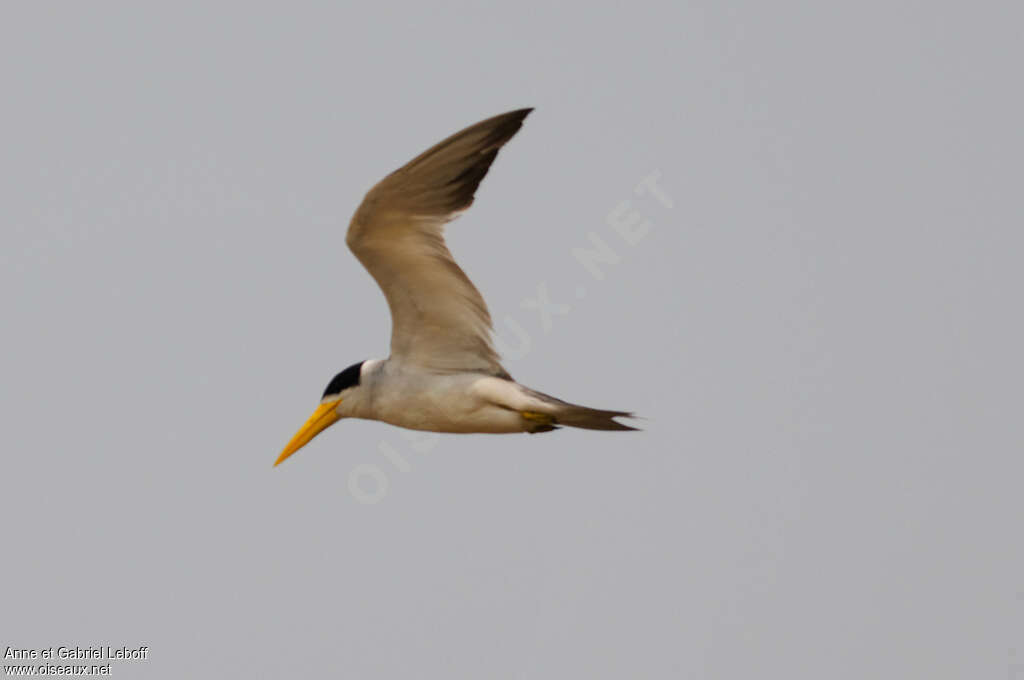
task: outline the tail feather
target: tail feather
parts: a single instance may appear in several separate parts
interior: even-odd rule
[[[596,409],[570,403],[542,393],[526,388],[529,394],[545,404],[545,412],[553,417],[553,424],[584,429],[610,431],[635,431],[639,429],[616,421],[616,417],[634,417],[634,413],[622,411]]]
[[[633,417],[633,413],[627,412],[595,409],[569,404],[567,408],[563,408],[555,417],[555,422],[561,425],[585,429],[613,431],[634,431],[639,429],[616,421],[615,417]]]

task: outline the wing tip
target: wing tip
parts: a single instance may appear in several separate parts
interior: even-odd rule
[[[497,115],[478,124],[479,126],[491,128],[496,134],[496,139],[493,140],[499,148],[516,134],[521,127],[524,120],[534,109],[533,107],[526,107]]]
[[[492,118],[479,124],[481,127],[488,127],[493,130],[494,137],[493,142],[499,148],[515,135],[521,127],[524,120],[534,109],[533,107],[526,107],[495,116]]]

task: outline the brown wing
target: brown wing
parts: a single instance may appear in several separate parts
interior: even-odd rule
[[[532,109],[521,109],[482,121],[455,134],[431,148],[391,174],[369,191],[351,220],[346,240],[351,250],[378,283],[388,301],[392,318],[391,358],[398,362],[437,372],[477,371],[507,376],[491,341],[491,318],[482,296],[452,257],[443,239],[444,225],[469,208],[480,183],[501,147],[517,132]]]

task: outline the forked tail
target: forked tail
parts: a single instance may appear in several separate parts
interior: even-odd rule
[[[547,431],[558,426],[566,426],[592,430],[615,431],[634,431],[639,429],[616,421],[616,417],[635,417],[631,412],[595,409],[570,403],[531,389],[523,387],[524,391],[539,402],[536,407],[539,415],[547,416],[546,423],[538,422],[538,428],[534,432]],[[531,418],[524,413],[525,418]]]

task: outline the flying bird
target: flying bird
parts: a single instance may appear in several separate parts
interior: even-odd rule
[[[383,179],[369,191],[351,219],[345,242],[384,292],[392,319],[391,352],[387,360],[369,359],[350,366],[331,378],[314,413],[289,442],[274,464],[278,465],[335,422],[344,418],[374,419],[409,429],[453,433],[542,433],[564,426],[596,430],[636,430],[614,419],[632,416],[630,412],[592,409],[563,401],[516,383],[502,365],[491,339],[492,326],[489,311],[480,293],[452,257],[443,238],[444,226],[470,208],[478,187],[500,150],[517,132],[532,109],[524,108],[487,119],[446,138]]]

